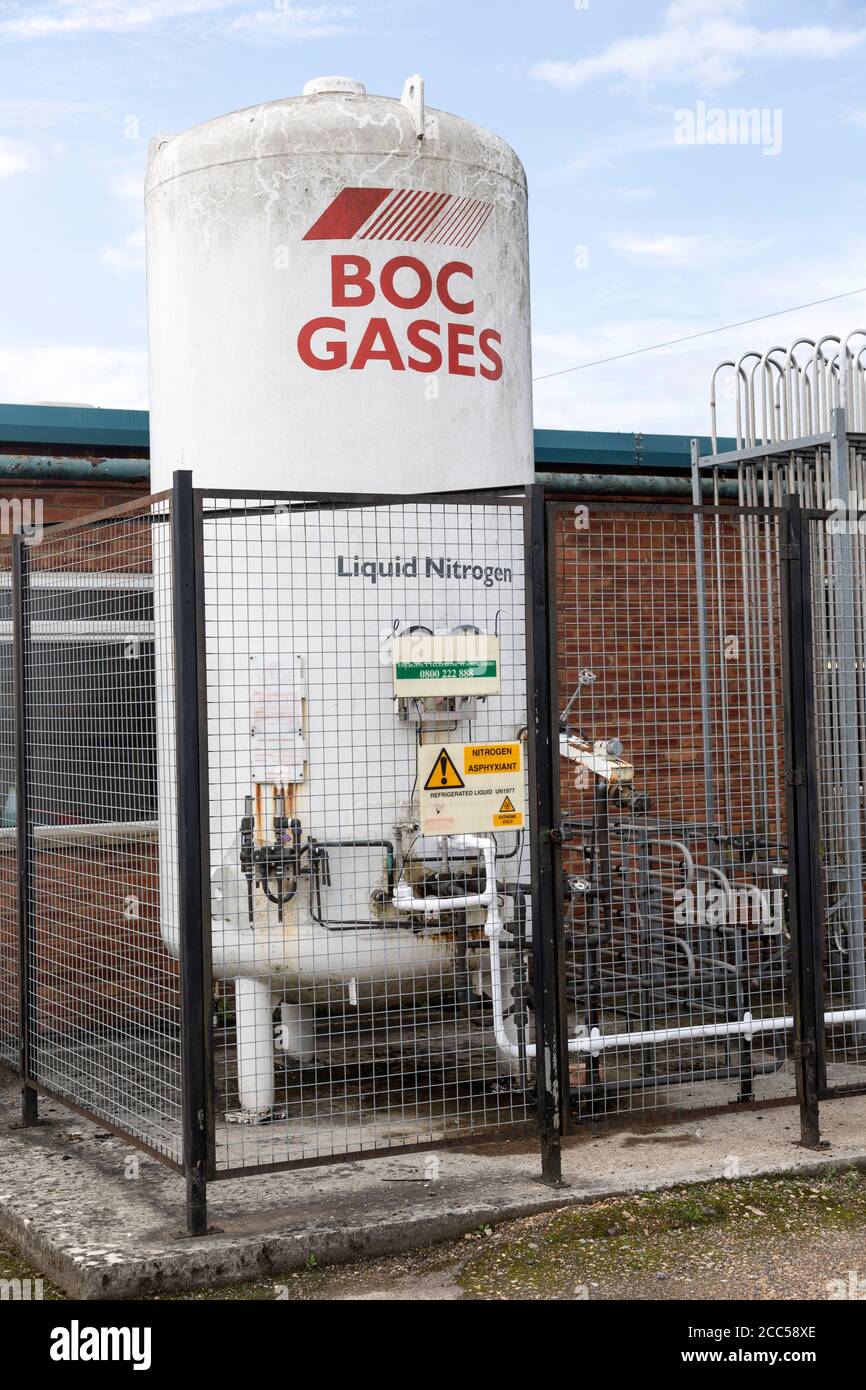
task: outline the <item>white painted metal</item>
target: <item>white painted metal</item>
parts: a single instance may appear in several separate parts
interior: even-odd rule
[[[788,348],[777,346],[762,353],[753,349],[743,354],[737,362],[726,360],[717,365],[711,376],[710,410],[713,453],[718,452],[718,379],[721,372],[733,371],[730,389],[735,405],[736,449],[752,449],[766,443],[776,443],[830,433],[832,410],[844,406],[850,432],[866,431],[866,343],[866,328],[849,331],[844,340],[835,335],[826,335],[817,342],[805,337],[797,340]]]
[[[307,488],[314,477],[331,490],[409,491],[518,483],[532,477],[528,256],[525,174],[516,154],[497,136],[451,114],[424,109],[421,79],[408,79],[403,101],[370,95],[348,79],[326,78],[307,83],[306,95],[255,106],[151,142],[146,187],[151,419],[151,474],[154,490],[167,486],[174,468],[192,468],[197,485],[237,486],[242,472],[251,485]],[[332,301],[333,256],[362,257],[370,263],[371,302],[346,306]],[[370,318],[384,318],[393,333],[403,370],[379,359],[351,366]],[[332,239],[305,239],[336,198],[343,198],[346,231],[368,206],[372,210],[352,234]],[[408,341],[423,319],[438,325],[424,334],[446,350],[443,369],[430,371],[428,352]],[[322,317],[346,323],[311,333],[310,352],[328,368],[305,364],[297,343],[305,326]],[[497,368],[480,343],[484,332],[502,336],[484,340],[504,364],[498,380],[480,374]],[[395,257],[423,263],[422,277],[410,265],[381,275]],[[374,205],[372,190],[395,190]],[[446,266],[469,266],[440,279]],[[345,295],[367,295],[366,282]]]
[[[191,468],[196,487],[407,493],[524,484],[533,479],[525,175],[518,158],[497,136],[455,116],[425,109],[422,79],[412,77],[399,100],[370,96],[350,78],[315,78],[299,97],[243,110],[152,143],[146,187],[153,487],[168,487],[175,468]],[[210,765],[214,973],[237,981],[240,1099],[245,1118],[262,1116],[274,1102],[272,1008],[282,1000],[278,1045],[303,1060],[314,1048],[312,1002],[368,1006],[386,992],[422,1002],[453,975],[452,947],[433,919],[422,933],[396,929],[406,910],[398,895],[381,905],[383,929],[327,929],[312,919],[304,892],[287,905],[282,923],[260,894],[251,931],[237,834],[246,796],[257,797],[259,838],[269,837],[274,791],[286,796],[306,838],[396,838],[395,822],[417,820],[417,722],[398,719],[392,697],[391,651],[383,651],[382,614],[441,633],[471,623],[492,635],[495,618],[511,703],[466,701],[473,741],[514,739],[526,716],[519,704],[524,679],[522,573],[507,565],[521,518],[466,507],[421,512],[411,507],[333,515],[327,532],[291,515],[211,523],[207,534],[233,565],[208,571],[209,681],[214,708],[232,713],[213,723]],[[457,538],[471,549],[469,579],[388,575],[345,577],[344,647],[354,663],[338,684],[322,662],[321,622],[334,620],[333,592],[340,556],[442,556]],[[336,850],[345,918],[370,917],[372,893],[383,885],[382,852]],[[176,954],[171,781],[167,764],[161,775],[163,939]],[[286,710],[283,749],[256,736],[256,710],[275,697]],[[388,748],[370,783],[378,799],[359,805],[354,760]],[[479,926],[490,904],[482,894],[464,906]],[[158,677],[169,690],[170,654],[157,651]],[[157,554],[157,604],[166,602]],[[421,741],[442,736],[421,726]]]

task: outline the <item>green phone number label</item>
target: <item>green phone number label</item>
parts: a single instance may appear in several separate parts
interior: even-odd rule
[[[481,662],[432,663],[407,663],[397,662],[396,667],[396,677],[398,681],[403,680],[436,679],[441,680],[464,679],[494,679],[497,674],[497,664],[495,660],[486,660]]]

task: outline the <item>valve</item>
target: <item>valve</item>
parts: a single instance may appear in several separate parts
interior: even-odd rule
[[[276,809],[273,818],[271,843],[255,846],[255,822],[252,796],[245,797],[245,809],[240,825],[240,864],[247,881],[250,919],[251,926],[253,921],[255,888],[260,888],[268,900],[277,906],[279,919],[282,923],[284,906],[296,895],[299,875],[303,872],[302,859],[309,847],[301,844],[301,822],[285,813],[285,796],[281,792],[276,799]]]

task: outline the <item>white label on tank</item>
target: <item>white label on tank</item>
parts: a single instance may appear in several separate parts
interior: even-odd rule
[[[426,696],[465,695],[474,696],[499,693],[501,683],[499,644],[498,638],[474,632],[438,634],[414,632],[395,637],[393,644],[394,695],[399,697],[422,698]]]
[[[264,658],[257,655],[250,658],[251,674],[251,692],[252,781],[281,786],[303,783],[306,746],[304,730],[304,703],[306,684],[302,658],[298,656]]]

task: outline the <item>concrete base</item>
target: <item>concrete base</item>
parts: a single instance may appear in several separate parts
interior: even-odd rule
[[[798,1115],[794,1105],[755,1110],[736,1106],[711,1117],[635,1114],[624,1127],[586,1125],[564,1148],[565,1188],[542,1186],[537,1148],[531,1140],[402,1155],[214,1183],[209,1190],[210,1235],[191,1239],[183,1233],[184,1179],[52,1101],[40,1100],[41,1124],[29,1130],[20,1129],[18,1084],[4,1076],[0,1093],[0,1228],[40,1270],[78,1298],[130,1298],[243,1280],[298,1269],[314,1257],[318,1264],[399,1252],[529,1213],[631,1192],[717,1178],[811,1171],[848,1164],[866,1165],[866,1097],[822,1104],[822,1130],[831,1147],[819,1154],[798,1147]]]

